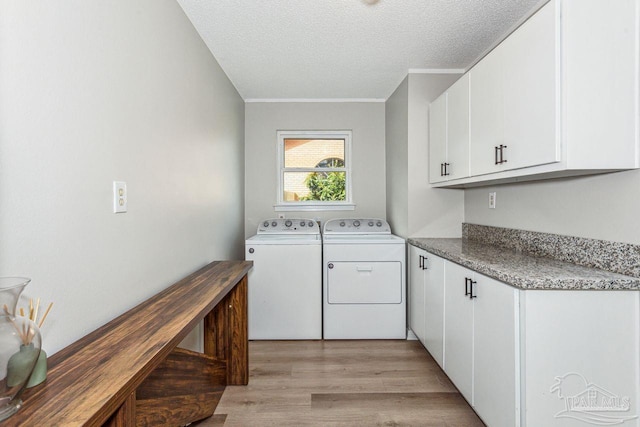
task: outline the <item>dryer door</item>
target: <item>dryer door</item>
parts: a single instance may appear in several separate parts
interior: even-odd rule
[[[327,295],[329,304],[400,304],[402,300],[402,262],[334,262],[327,264]]]

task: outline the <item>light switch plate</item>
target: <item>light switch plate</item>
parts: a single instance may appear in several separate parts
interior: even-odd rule
[[[126,182],[114,181],[113,184],[113,203],[114,213],[123,213],[127,212],[127,191]]]
[[[489,208],[491,209],[495,209],[496,207],[496,192],[490,192],[489,195]]]

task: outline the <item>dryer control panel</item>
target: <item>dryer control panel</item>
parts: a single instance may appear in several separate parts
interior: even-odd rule
[[[375,218],[345,218],[343,219],[333,219],[326,222],[324,226],[323,233],[326,234],[391,234],[390,224],[386,220]]]
[[[261,221],[258,227],[257,234],[320,234],[320,229],[318,223],[312,219],[276,218],[271,219],[266,219]]]

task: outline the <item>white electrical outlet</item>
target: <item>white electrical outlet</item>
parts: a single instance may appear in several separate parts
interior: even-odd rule
[[[126,182],[113,181],[113,203],[114,213],[123,213],[127,212],[127,193]]]
[[[490,192],[489,195],[489,208],[491,209],[495,209],[496,207],[496,192]]]

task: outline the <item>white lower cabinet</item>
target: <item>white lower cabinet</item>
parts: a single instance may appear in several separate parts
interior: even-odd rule
[[[444,276],[445,260],[429,253],[426,253],[423,264],[425,274],[424,287],[424,309],[425,313],[424,320],[424,339],[423,343],[432,356],[441,367],[444,367],[444,344],[443,339],[444,335],[444,285],[445,287]]]
[[[607,290],[520,290],[417,248],[410,246],[411,260],[411,288],[418,287],[411,293],[417,299],[410,305],[415,312],[410,314],[412,329],[420,331],[418,337],[483,421],[490,427],[559,427],[596,424],[640,427],[640,298],[640,292]]]
[[[640,291],[601,290],[597,291],[528,290],[521,292],[522,364],[522,427],[548,426],[553,427],[600,425],[619,425],[623,427],[640,427]]]
[[[519,377],[516,360],[518,353],[519,338],[516,320],[518,312],[518,290],[446,260],[445,267],[445,297],[444,370],[456,386],[486,424],[490,426],[501,426],[510,427],[518,425],[517,381]]]
[[[491,426],[516,426],[519,406],[516,380],[519,376],[519,366],[517,362],[519,341],[518,312],[518,290],[413,246],[409,246],[410,262],[409,298],[409,327],[484,421]]]
[[[414,246],[409,246],[410,267],[409,290],[409,327],[439,365],[443,368],[443,337],[444,315],[444,259],[440,258]]]
[[[519,345],[520,341],[517,317],[519,312],[519,291],[513,287],[474,272],[473,296],[474,294],[474,341],[473,406],[480,417],[488,426],[517,426],[520,406],[518,388],[520,383]]]
[[[424,344],[425,334],[424,330],[425,326],[425,271],[423,268],[423,260],[428,253],[426,251],[410,245],[409,248],[409,280],[408,303],[409,310],[408,317],[408,324],[411,331],[415,334],[419,341]]]
[[[474,319],[474,304],[468,295],[468,270],[460,266],[447,261],[445,265],[445,294],[444,347],[444,371],[449,377],[469,403],[473,404],[473,341]]]

